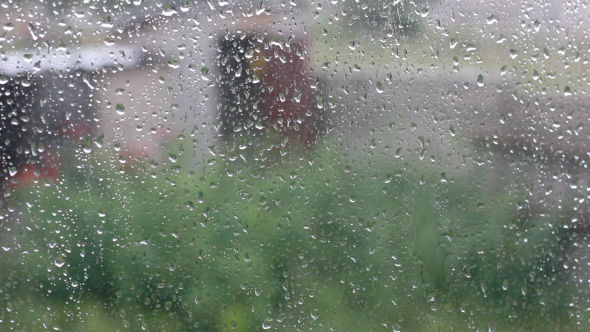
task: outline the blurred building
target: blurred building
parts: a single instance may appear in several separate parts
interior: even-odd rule
[[[3,54],[0,63],[0,143],[2,147],[0,158],[0,175],[3,187],[7,184],[18,187],[38,178],[56,178],[60,165],[57,153],[66,138],[81,145],[84,138],[89,139],[96,127],[98,116],[95,111],[96,85],[95,77],[99,72],[120,70],[137,65],[141,60],[141,53],[136,48],[93,46],[71,51],[49,49],[35,52],[17,51]]]

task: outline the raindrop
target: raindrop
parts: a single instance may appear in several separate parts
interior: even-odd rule
[[[496,16],[494,15],[492,15],[488,17],[487,20],[486,19],[488,25],[495,24],[493,23],[498,23],[498,20]]]
[[[88,138],[84,138],[83,146],[82,148],[83,152],[87,154],[91,153],[92,149],[92,145],[90,139]]]
[[[510,49],[509,53],[511,58],[514,59],[518,56],[518,51],[517,51],[514,49]]]
[[[162,15],[168,17],[172,16],[178,13],[175,8],[171,5],[166,5],[162,10]]]
[[[59,268],[60,268],[65,265],[65,257],[63,255],[59,255],[54,261],[54,265]]]
[[[169,60],[167,64],[168,64],[169,67],[174,69],[178,69],[180,66],[179,62],[176,60],[170,59],[172,60]]]
[[[32,38],[32,39],[36,41],[38,39],[38,35],[35,27],[30,23],[28,25],[28,29]]]
[[[168,312],[171,309],[173,302],[171,301],[166,301],[165,304],[165,308]]]
[[[122,104],[120,103],[116,105],[116,111],[118,115],[124,115],[125,111],[125,106]]]
[[[387,184],[390,183],[393,177],[393,175],[389,174],[388,174],[384,182],[385,183]]]
[[[272,328],[272,325],[274,320],[271,318],[267,318],[263,321],[262,326],[262,327],[264,330],[268,330]]]
[[[319,310],[317,309],[312,309],[310,314],[313,320],[317,320],[319,317]]]
[[[23,55],[23,59],[28,63],[30,63],[32,61],[33,55],[33,54],[28,53]]]
[[[201,76],[204,80],[208,80],[209,78],[208,79],[209,68],[207,67],[203,67],[201,70]]]
[[[502,66],[502,68],[500,69],[500,73],[503,77],[507,72],[507,66]]]
[[[451,49],[453,49],[457,46],[458,42],[458,41],[452,38],[451,39],[449,45]]]
[[[477,85],[480,87],[484,86],[484,78],[483,74],[479,74],[477,78]]]
[[[378,93],[383,93],[383,84],[381,82],[377,82],[376,85],[376,89]]]

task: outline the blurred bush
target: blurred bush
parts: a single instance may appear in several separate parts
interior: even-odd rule
[[[221,152],[206,165],[195,167],[182,141],[169,144],[168,151],[178,157],[174,161],[127,164],[114,164],[107,155],[91,155],[85,163],[73,153],[69,164],[73,166],[59,183],[38,185],[14,198],[13,225],[4,220],[1,299],[0,330],[21,330],[112,331],[116,330],[185,331],[320,330],[434,330],[451,326],[464,330],[496,328],[503,330],[565,329],[571,322],[566,304],[571,296],[562,284],[569,235],[567,208],[546,209],[541,213],[526,213],[527,191],[516,172],[502,178],[505,183],[492,183],[491,166],[485,163],[446,171],[412,158],[401,159],[350,153],[334,144],[319,145],[315,155],[274,155],[263,161],[255,161],[258,151],[234,161],[226,160]]]

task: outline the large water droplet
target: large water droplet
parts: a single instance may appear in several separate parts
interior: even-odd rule
[[[124,115],[125,111],[125,106],[122,104],[120,103],[116,105],[116,111],[118,115]]]
[[[378,93],[383,93],[383,84],[381,82],[377,82],[376,85],[376,89]]]
[[[59,255],[54,261],[54,265],[59,268],[60,268],[65,265],[65,257],[63,255]]]
[[[268,330],[272,328],[273,319],[271,318],[267,318],[263,321],[262,326],[262,327],[264,330]]]
[[[480,87],[484,86],[484,78],[483,74],[479,74],[477,78],[477,85]]]

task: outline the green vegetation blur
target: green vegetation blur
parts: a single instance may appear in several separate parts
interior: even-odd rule
[[[189,141],[179,140],[165,146],[170,157],[158,162],[114,162],[105,154],[70,153],[63,165],[72,165],[59,183],[42,183],[18,194],[11,202],[12,220],[3,220],[0,301],[0,330],[5,331],[234,331],[390,331],[559,330],[571,329],[580,319],[568,304],[574,294],[567,286],[567,249],[576,234],[568,228],[571,217],[567,206],[548,208],[532,214],[526,184],[519,180],[530,164],[525,157],[513,160],[513,170],[499,176],[486,159],[487,151],[473,148],[464,166],[444,169],[418,158],[397,158],[389,154],[347,149],[334,142],[319,143],[314,152],[281,152],[274,149],[242,150],[242,158],[218,148],[211,160],[195,166]]]

